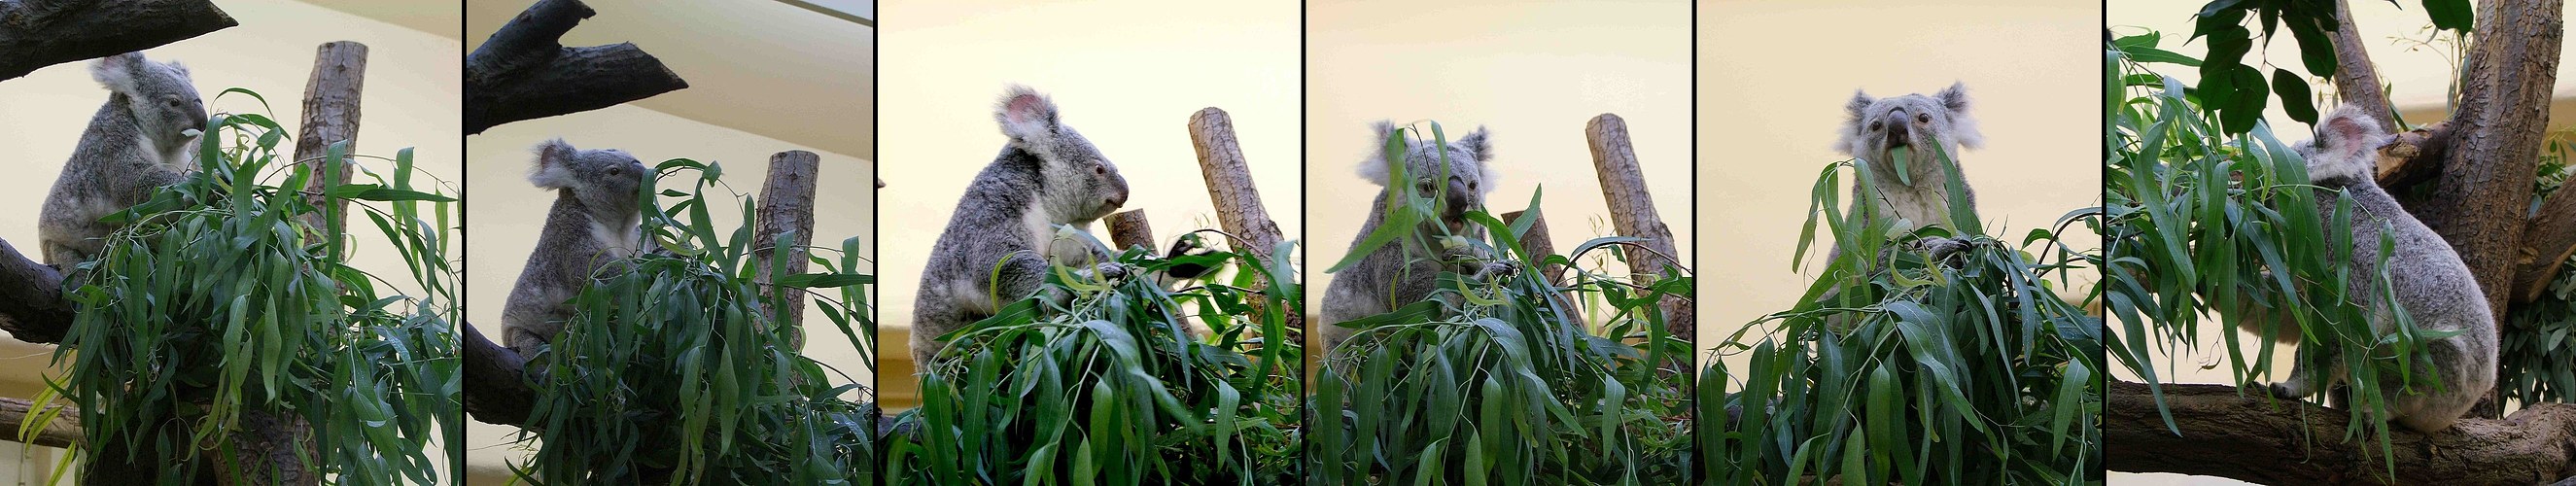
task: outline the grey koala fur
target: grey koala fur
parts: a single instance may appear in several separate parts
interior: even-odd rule
[[[1109,261],[1110,256],[1078,238],[1058,238],[1058,224],[1079,230],[1120,208],[1129,196],[1129,187],[1114,165],[1082,135],[1062,123],[1057,108],[1049,98],[1026,87],[1011,86],[996,107],[995,118],[1007,140],[997,157],[968,184],[950,221],[935,244],[920,280],[910,343],[915,365],[926,369],[945,345],[938,337],[995,314],[1001,305],[1038,293],[1052,264],[1074,266],[1078,278],[1125,278],[1133,269]]]
[[[177,62],[150,62],[139,52],[104,57],[91,65],[92,76],[111,92],[107,102],[98,110],[49,193],[39,219],[40,246],[46,263],[66,268],[96,257],[103,249],[104,239],[119,226],[98,221],[101,217],[146,201],[157,188],[178,182],[194,169],[189,151],[209,117],[185,67]]]
[[[1916,94],[1877,99],[1857,90],[1846,106],[1849,115],[1834,148],[1843,154],[1866,161],[1875,183],[1876,194],[1864,194],[1858,184],[1853,184],[1851,221],[1864,221],[1865,211],[1879,207],[1897,220],[1892,233],[1903,233],[1928,224],[1949,222],[1948,194],[1949,172],[1938,158],[1920,148],[1935,147],[1948,154],[1949,163],[1957,164],[1960,148],[1981,148],[1982,139],[1974,119],[1968,115],[1969,101],[1963,83],[1956,83],[1932,96]],[[1911,244],[1940,256],[1963,247],[1963,243],[1949,238],[1928,237]],[[1891,153],[1899,149],[1913,150],[1902,178],[1892,161]],[[1969,207],[1975,206],[1973,188],[1963,192]]]
[[[1398,305],[1428,299],[1435,289],[1438,275],[1444,270],[1478,277],[1509,269],[1509,262],[1496,262],[1474,245],[1437,250],[1443,234],[1484,241],[1486,229],[1464,218],[1465,212],[1479,207],[1496,185],[1488,164],[1493,156],[1487,131],[1482,126],[1444,146],[1408,137],[1404,166],[1418,195],[1446,189],[1438,225],[1424,224],[1415,235],[1378,247],[1338,274],[1329,284],[1320,312],[1325,325],[1315,329],[1327,353],[1350,338],[1355,331],[1335,324],[1393,311]],[[1369,216],[1352,243],[1353,250],[1382,224],[1387,210],[1387,193],[1393,189],[1388,162],[1379,148],[1397,126],[1382,120],[1374,125],[1373,149],[1358,167],[1359,175],[1383,188],[1374,198]],[[1448,157],[1447,177],[1440,177],[1444,151]]]
[[[2412,386],[2418,393],[2404,394],[2392,379],[2386,387],[2390,419],[2412,430],[2429,433],[2447,428],[2475,405],[2495,384],[2498,358],[2497,325],[2485,296],[2472,273],[2445,239],[2408,213],[2373,177],[2380,149],[2393,139],[2377,120],[2356,105],[2344,105],[2318,123],[2316,139],[2294,146],[2306,161],[2311,181],[2317,185],[2318,212],[2331,218],[2339,201],[2334,192],[2340,190],[2354,201],[2348,266],[2357,269],[2379,269],[2383,225],[2394,245],[2385,262],[2395,297],[2419,328],[2429,330],[2463,330],[2461,334],[2426,343],[2422,355],[2432,363],[2440,381],[2439,388],[2421,382]],[[2276,397],[2303,398],[2348,380],[2342,360],[2335,360],[2322,376],[2303,366],[2294,367],[2289,379],[2270,387]],[[2379,333],[2391,333],[2395,320],[2376,286],[2376,279],[2356,278],[2347,284],[2348,295],[2369,311],[2372,328]],[[2263,318],[2242,321],[2239,328],[2258,335],[2268,334],[2284,344],[2294,344],[2303,339],[2295,324],[2275,326]]]
[[[594,283],[602,271],[650,248],[639,233],[641,188],[650,171],[637,159],[623,151],[610,149],[580,150],[558,138],[536,145],[537,158],[529,179],[536,186],[558,192],[536,245],[503,308],[504,343],[526,357],[560,333],[572,310],[567,301]]]

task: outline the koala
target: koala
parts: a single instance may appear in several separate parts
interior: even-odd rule
[[[1129,186],[1114,164],[1078,132],[1063,124],[1057,108],[1048,97],[1024,86],[1011,86],[999,102],[994,116],[1007,140],[997,156],[968,184],[949,222],[934,245],[920,281],[910,342],[916,366],[927,368],[945,345],[939,337],[995,314],[1002,305],[1040,292],[1052,265],[1070,265],[1079,278],[1122,279],[1134,271],[1083,240],[1058,235],[1058,224],[1080,229],[1120,208],[1129,197]],[[1057,301],[1069,296],[1051,295]]]
[[[119,226],[98,221],[102,217],[145,202],[157,188],[179,182],[194,170],[189,152],[210,118],[185,66],[175,62],[150,62],[138,51],[101,58],[91,66],[92,77],[111,92],[107,102],[98,110],[48,195],[39,221],[40,245],[46,263],[67,269],[102,254],[104,239]]]
[[[1387,161],[1380,150],[1373,148],[1357,169],[1360,176],[1380,186],[1367,220],[1352,243],[1353,251],[1385,221],[1387,194],[1401,183],[1411,184],[1416,194],[1429,195],[1445,189],[1436,227],[1426,223],[1413,236],[1376,248],[1329,282],[1320,315],[1326,323],[1341,323],[1391,311],[1400,305],[1430,298],[1442,270],[1479,277],[1510,269],[1508,262],[1497,262],[1473,245],[1445,245],[1438,241],[1445,235],[1482,240],[1488,235],[1483,227],[1464,218],[1469,210],[1479,208],[1495,186],[1488,164],[1494,156],[1486,129],[1480,127],[1443,147],[1408,138],[1404,161]],[[1349,339],[1355,330],[1330,324],[1317,330],[1327,352]],[[1397,127],[1388,121],[1376,122],[1370,147],[1379,147]],[[1402,163],[1411,181],[1391,181],[1389,163]],[[1447,153],[1448,172],[1442,176],[1442,154]]]
[[[2340,191],[2354,200],[2348,267],[2358,269],[2379,268],[2382,228],[2395,245],[2385,261],[2395,297],[2420,329],[2466,332],[2427,343],[2420,356],[2428,357],[2440,382],[2438,387],[2418,383],[2413,394],[2402,394],[2396,385],[2388,387],[2389,419],[2409,429],[2429,434],[2450,427],[2495,385],[2499,347],[2496,321],[2478,282],[2449,243],[2402,208],[2396,199],[2376,184],[2374,175],[2379,149],[2394,140],[2381,123],[2358,106],[2346,104],[2318,123],[2314,140],[2293,146],[2306,162],[2311,181],[2317,186],[2317,210],[2325,217],[2333,217]],[[2290,378],[2269,388],[2274,395],[2286,398],[2304,398],[2348,380],[2347,371],[2339,360],[2322,373],[2294,365]],[[2369,312],[2374,331],[2391,333],[2395,319],[2373,279],[2351,279],[2346,294]],[[2294,326],[2275,326],[2260,318],[2240,322],[2240,329],[2288,344],[2297,344],[2303,337]]]
[[[651,172],[638,160],[624,151],[609,149],[580,150],[556,138],[535,146],[537,158],[529,179],[536,187],[555,190],[558,196],[550,210],[535,248],[503,307],[504,343],[523,356],[529,356],[556,337],[573,311],[567,301],[594,284],[596,276],[649,249],[640,232],[641,188]]]
[[[1974,119],[1968,116],[1969,102],[1963,83],[1956,83],[1932,96],[1913,94],[1875,100],[1864,92],[1856,92],[1846,106],[1849,116],[1834,147],[1837,151],[1866,162],[1874,181],[1875,194],[1864,194],[1857,183],[1852,189],[1853,206],[1849,215],[1853,221],[1867,221],[1863,217],[1894,217],[1894,233],[1902,233],[1933,223],[1949,224],[1948,170],[1928,148],[1936,148],[1948,154],[1948,163],[1957,163],[1960,148],[1979,149],[1983,142]],[[1933,236],[1911,243],[1936,255],[1945,255],[1964,247],[1963,241]],[[1900,150],[1908,151],[1907,166],[1901,175],[1890,154]],[[1961,193],[1970,207],[1974,206],[1973,188]]]

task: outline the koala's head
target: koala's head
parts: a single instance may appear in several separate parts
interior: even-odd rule
[[[1918,149],[1936,147],[1956,158],[1958,148],[1978,149],[1983,142],[1974,120],[1968,114],[1969,103],[1963,83],[1954,84],[1932,96],[1914,94],[1874,100],[1864,92],[1857,91],[1847,105],[1849,117],[1835,146],[1836,150],[1850,156],[1875,163],[1892,160],[1889,154],[1898,149]],[[1929,152],[1909,154],[1910,161],[1936,161]]]
[[[1041,203],[1057,222],[1086,222],[1106,216],[1121,207],[1129,196],[1129,187],[1113,163],[1079,133],[1061,123],[1057,107],[1045,96],[1023,86],[1011,86],[997,105],[995,117],[1008,141],[1007,149],[1027,153],[1041,162]]]
[[[1385,141],[1398,128],[1389,121],[1376,122],[1369,156],[1360,164],[1358,172],[1364,178],[1382,187],[1394,188],[1397,183],[1410,184],[1415,193],[1427,196],[1445,191],[1442,219],[1456,227],[1468,210],[1481,207],[1484,196],[1494,189],[1494,178],[1488,167],[1492,154],[1486,129],[1481,126],[1443,147],[1423,137],[1406,136],[1404,171],[1409,181],[1394,181],[1383,149]],[[1442,173],[1442,153],[1447,153],[1447,173]]]
[[[2373,184],[2380,149],[2394,139],[2375,117],[2367,113],[2358,105],[2345,104],[2318,122],[2315,128],[2315,138],[2296,144],[2294,148],[2305,160],[2311,181],[2321,185]]]
[[[613,222],[639,217],[640,187],[650,175],[648,169],[637,159],[621,150],[607,149],[579,150],[560,139],[551,139],[534,147],[538,158],[529,178],[536,187],[559,190],[574,198],[589,210],[594,219]]]
[[[175,61],[165,63],[148,61],[139,51],[105,57],[92,64],[91,71],[94,79],[111,91],[125,96],[129,102],[129,109],[144,135],[164,143],[163,147],[176,147],[176,143],[194,138],[189,130],[201,130],[208,120],[208,115],[186,67]]]

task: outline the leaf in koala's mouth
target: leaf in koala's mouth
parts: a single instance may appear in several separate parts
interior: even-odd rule
[[[1900,184],[1911,186],[1909,164],[1913,149],[1909,147],[1900,145],[1901,149],[1892,146],[1888,153]]]

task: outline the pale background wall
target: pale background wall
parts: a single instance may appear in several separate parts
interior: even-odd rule
[[[913,2],[883,5],[887,39],[910,48],[885,50],[884,91],[901,94],[882,100],[884,170],[885,226],[881,359],[886,407],[899,410],[918,402],[907,343],[919,273],[966,186],[1006,143],[991,113],[1007,84],[1025,84],[1053,98],[1066,125],[1079,130],[1116,165],[1132,189],[1124,210],[1144,209],[1159,242],[1194,229],[1219,227],[1186,128],[1190,115],[1205,107],[1218,107],[1230,113],[1239,143],[1267,209],[1287,238],[1299,239],[1301,133],[1298,126],[1298,13],[1293,2],[1021,2]],[[1106,242],[1105,224],[1091,229]]]
[[[1692,149],[1690,5],[1679,1],[1564,2],[1413,2],[1398,6],[1377,2],[1319,1],[1308,4],[1307,43],[1308,212],[1312,219],[1308,298],[1310,309],[1318,309],[1331,277],[1322,271],[1345,256],[1359,236],[1379,187],[1356,174],[1358,162],[1382,144],[1369,126],[1376,121],[1439,121],[1453,140],[1480,125],[1489,128],[1497,179],[1485,202],[1494,214],[1521,210],[1543,185],[1542,207],[1556,248],[1562,252],[1588,239],[1615,234],[1591,158],[1584,125],[1598,114],[1615,113],[1626,121],[1635,153],[1660,216],[1674,235],[1679,260],[1689,262],[1695,253],[1689,161]]]
[[[1979,213],[1991,235],[2016,235],[2048,226],[2066,212],[2099,203],[2098,127],[2099,65],[2098,5],[1991,1],[1886,2],[1701,2],[1699,14],[1699,109],[1702,114],[1699,189],[1703,226],[1723,229],[1702,248],[1724,258],[1710,260],[1703,273],[1721,282],[1703,289],[1700,349],[1708,349],[1763,315],[1790,309],[1816,275],[1830,241],[1821,226],[1803,273],[1790,270],[1799,230],[1807,217],[1812,185],[1825,165],[1849,158],[1832,149],[1855,88],[1877,97],[1936,92],[1959,80],[1966,83],[1987,148],[1961,153],[1961,168],[1977,193]],[[2078,228],[2070,242],[2078,249],[2099,248],[2099,238]],[[1745,355],[1727,357],[1729,364],[1741,370]]]
[[[2419,5],[2400,6],[2376,2],[2354,2],[2349,6],[2382,82],[2395,86],[2389,98],[2408,122],[2422,125],[2447,118],[2447,91],[2453,71],[2449,48],[2423,48],[2418,42],[2428,39],[2430,21]],[[2206,54],[2206,42],[2183,43],[2191,34],[2193,16],[2204,3],[2185,0],[2160,0],[2143,2],[2114,2],[2105,16],[2114,36],[2136,35],[2151,29],[2164,35],[2160,48],[2196,58]],[[2157,355],[2159,377],[2174,383],[2232,383],[2221,342],[2213,334],[2201,346],[2201,352],[2175,356]],[[2248,62],[2270,61],[2271,65],[2253,64],[2262,69],[2277,67],[2302,74],[2309,74],[2299,60],[2298,49],[2282,32],[2283,38],[2247,55]],[[2113,472],[2108,479],[2117,484],[2246,484],[2232,479],[2174,474],[2140,474]],[[2576,111],[2576,66],[2559,65],[2551,112],[2555,115]],[[2308,139],[2313,127],[2288,118],[2274,99],[2264,118],[2286,144]],[[2200,78],[2195,68],[2168,64],[2149,64],[2148,69],[2194,84]],[[2273,380],[2285,379],[2290,366],[2284,359],[2271,370]],[[2332,82],[2311,78],[2311,84],[2318,93],[2333,93]],[[2553,116],[2548,129],[2559,130],[2570,125],[2568,116]],[[2142,379],[2133,373],[2115,367],[2114,378],[2135,381]],[[2274,350],[2280,356],[2290,356],[2294,347],[2277,345]],[[2576,38],[2562,43],[2562,50],[2576,48]],[[2319,113],[2329,112],[2336,104],[2319,104]]]
[[[231,86],[251,89],[268,98],[275,118],[292,130],[301,123],[300,100],[319,44],[352,39],[370,47],[357,153],[390,156],[400,148],[413,147],[419,168],[448,181],[461,181],[459,115],[454,105],[461,96],[461,44],[453,32],[428,32],[302,2],[283,0],[227,0],[220,6],[241,25],[146,51],[146,56],[156,61],[178,60],[189,67],[198,90],[208,98],[210,112],[261,113],[260,103],[242,95],[228,95],[218,102],[211,96]],[[9,147],[15,166],[25,170],[22,177],[0,178],[0,208],[14,208],[0,212],[0,236],[27,253],[37,249],[36,218],[48,191],[107,92],[90,78],[87,62],[49,66],[23,78],[0,81],[0,140],[0,147]],[[62,371],[48,366],[52,347],[0,338],[0,396],[29,398],[44,387],[39,377]],[[0,477],[31,484],[42,483],[61,449],[27,447],[0,442]],[[369,225],[352,226],[358,267],[397,282],[409,281],[398,256]],[[433,445],[432,460],[445,465],[444,454]],[[390,162],[361,161],[373,167],[391,168]]]
[[[866,49],[874,31],[778,2],[745,2],[710,11],[705,6],[607,0],[586,2],[602,13],[566,35],[566,45],[591,45],[631,41],[662,58],[693,87],[653,98],[686,96],[699,102],[638,103],[502,125],[468,138],[473,196],[467,216],[474,230],[468,236],[469,320],[488,336],[499,336],[501,307],[530,254],[556,192],[536,188],[525,179],[535,159],[530,149],[547,138],[561,137],[579,149],[614,148],[628,151],[650,167],[676,157],[723,164],[726,184],[734,191],[757,196],[771,154],[789,150],[815,151],[820,157],[813,245],[836,250],[845,238],[861,237],[863,252],[874,253],[873,163],[865,158],[870,142],[830,136],[818,126],[864,134],[871,116],[863,107],[874,95],[857,83],[872,71],[866,60],[833,52]],[[502,484],[510,477],[504,461],[524,463],[533,451],[512,443],[518,429],[471,421],[465,444],[473,484]],[[806,354],[846,374],[849,381],[872,385],[875,376],[846,338],[809,301]],[[527,2],[469,5],[466,33],[478,45]],[[744,74],[743,69],[857,73],[844,90],[823,90],[838,80]],[[776,114],[793,121],[744,115],[784,104],[835,105],[844,109]],[[719,229],[739,227],[739,200],[718,199],[712,215]],[[743,56],[811,54],[793,63],[734,65]],[[672,22],[703,22],[707,29],[665,29],[649,27]],[[783,32],[773,34],[728,29],[765,24]],[[873,261],[863,257],[859,273],[875,273]],[[739,100],[728,111],[708,100]],[[711,197],[722,197],[723,187],[710,188]]]

